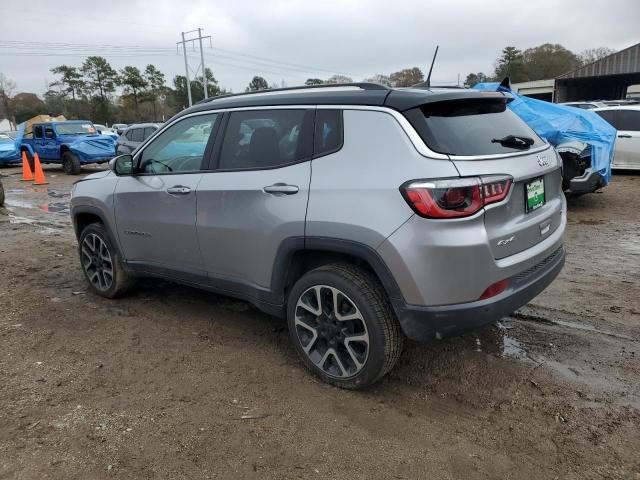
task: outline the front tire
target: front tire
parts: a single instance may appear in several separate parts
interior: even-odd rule
[[[82,268],[89,287],[94,293],[107,298],[115,298],[128,290],[131,285],[131,281],[123,267],[121,259],[117,251],[114,247],[102,223],[92,223],[82,230],[79,241],[79,255]]]
[[[67,150],[62,156],[62,163],[63,169],[67,175],[78,175],[81,171],[81,164],[79,158],[74,154]]]
[[[347,264],[331,264],[308,272],[297,281],[289,295],[287,310],[287,319],[291,339],[305,366],[327,383],[346,389],[360,389],[375,383],[393,368],[401,354],[404,338],[385,293],[378,280],[366,270]]]

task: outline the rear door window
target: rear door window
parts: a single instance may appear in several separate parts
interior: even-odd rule
[[[142,142],[143,140],[143,129],[139,128],[136,128],[131,131],[130,139],[131,141],[136,142]]]
[[[405,115],[431,150],[439,153],[453,155],[482,155],[505,154],[524,151],[523,149],[512,146],[507,142],[498,141],[509,136],[530,139],[529,149],[544,145],[543,140],[522,120],[508,108],[504,98],[496,99],[466,99],[431,103],[406,111]]]
[[[34,132],[35,138],[44,138],[44,127],[41,125],[39,125],[34,127]]]
[[[145,140],[153,134],[156,130],[156,128],[154,127],[146,127],[144,130],[144,138]]]
[[[225,132],[218,168],[226,170],[272,168],[294,163],[311,157],[313,146],[313,110],[295,109],[278,109],[274,110],[239,111],[231,113]]]

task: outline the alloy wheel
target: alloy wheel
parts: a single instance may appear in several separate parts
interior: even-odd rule
[[[114,265],[108,248],[105,242],[96,234],[91,233],[86,235],[82,243],[81,252],[82,265],[91,284],[97,289],[101,291],[108,291],[112,284],[114,279]]]
[[[365,365],[368,357],[370,344],[367,326],[359,309],[349,297],[337,288],[325,285],[316,285],[305,290],[297,300],[294,323],[297,337],[304,352],[311,361],[327,375],[343,379],[355,376]]]

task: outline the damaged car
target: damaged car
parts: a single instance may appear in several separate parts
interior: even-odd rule
[[[483,83],[475,85],[474,89],[490,91],[504,91],[513,95],[514,99],[507,107],[523,120],[541,137],[554,147],[562,160],[563,170],[563,189],[567,195],[579,195],[594,192],[606,186],[610,182],[617,130],[593,111],[548,102],[520,95],[510,90],[507,79],[501,83]]]
[[[94,163],[105,163],[115,156],[115,141],[113,137],[99,134],[94,124],[90,121],[80,120],[71,121],[36,117],[37,121],[33,119],[20,125],[19,134],[20,149],[25,152],[29,162],[33,163],[33,156],[37,153],[41,163],[61,164],[65,173],[72,175],[79,174],[83,165]]]

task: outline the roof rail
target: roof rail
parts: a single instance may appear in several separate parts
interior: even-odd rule
[[[234,97],[239,96],[277,92],[281,92],[301,90],[311,89],[326,88],[357,87],[366,90],[390,90],[390,87],[380,84],[368,82],[353,82],[349,83],[345,83],[309,85],[295,86],[291,87],[266,89],[240,93],[231,94],[209,97],[195,103],[195,105],[206,103],[218,99]]]
[[[429,89],[433,88],[450,89],[465,89],[465,87],[464,86],[452,85],[430,85],[426,82],[422,82],[411,86],[410,88]]]

